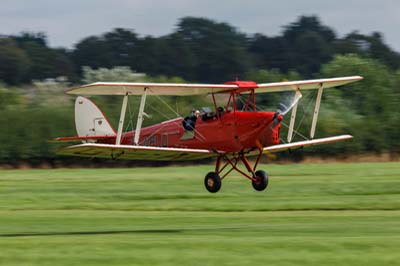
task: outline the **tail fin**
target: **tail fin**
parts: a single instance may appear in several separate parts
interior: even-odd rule
[[[75,102],[75,122],[77,133],[79,137],[96,136],[115,136],[116,133],[103,113],[90,99],[80,96],[78,96]]]

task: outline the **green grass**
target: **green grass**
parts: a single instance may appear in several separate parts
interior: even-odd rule
[[[348,164],[326,164],[262,165],[259,169],[265,169],[270,175],[270,185],[265,192],[254,192],[249,181],[234,174],[225,179],[220,193],[212,194],[206,192],[203,186],[203,177],[214,166],[146,168],[116,169],[4,170],[0,171],[0,265],[268,265],[396,265],[400,260],[400,163],[372,163]]]

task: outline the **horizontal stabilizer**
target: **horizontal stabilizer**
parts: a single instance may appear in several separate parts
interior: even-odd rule
[[[137,160],[148,161],[146,160],[155,161],[188,161],[209,158],[218,156],[219,152],[209,150],[197,149],[172,148],[145,146],[123,145],[99,144],[83,144],[66,147],[56,153],[60,155],[78,156],[83,157],[97,158],[116,159]]]
[[[304,141],[295,142],[270,146],[263,149],[264,152],[277,152],[290,149],[294,149],[309,146],[319,145],[333,142],[351,139],[354,137],[350,135],[339,135],[341,136],[337,136],[325,138],[316,139]]]

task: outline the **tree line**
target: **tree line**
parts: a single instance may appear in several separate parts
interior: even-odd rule
[[[176,28],[171,34],[161,37],[139,36],[131,30],[117,29],[99,36],[93,36],[83,39],[73,49],[49,48],[44,34],[23,33],[18,36],[0,36],[0,116],[0,163],[17,164],[22,161],[39,163],[44,160],[53,162],[58,161],[54,151],[67,144],[55,144],[47,141],[53,137],[75,135],[73,116],[73,98],[64,94],[63,90],[73,84],[100,81],[205,82],[219,83],[237,78],[259,82],[273,82],[314,78],[361,75],[365,80],[341,88],[324,91],[317,131],[317,137],[348,133],[356,137],[351,141],[308,149],[304,151],[322,155],[390,152],[395,155],[400,152],[399,134],[400,114],[399,108],[400,80],[400,55],[384,43],[382,34],[374,33],[368,36],[353,32],[340,39],[332,29],[322,24],[317,17],[301,17],[295,22],[284,27],[280,36],[270,37],[261,34],[249,35],[240,32],[230,25],[203,18],[186,17],[180,20]],[[309,91],[303,95],[298,111],[298,121],[303,123],[298,132],[307,136],[311,121],[314,95]],[[208,103],[206,98],[165,97],[163,101],[174,107],[179,114],[187,114],[192,107]],[[150,96],[147,107],[153,118],[145,120],[145,125],[156,123],[177,115]],[[121,102],[120,97],[99,97],[94,100],[102,107],[112,123],[117,121]],[[257,97],[257,105],[273,110],[281,100],[282,94],[268,94]],[[132,113],[136,112],[138,99],[133,99],[130,105]],[[283,139],[287,131],[284,126],[281,133]],[[126,128],[132,127],[128,118]]]
[[[240,32],[234,26],[204,18],[188,17],[180,19],[174,31],[167,35],[159,37],[146,36],[142,37],[129,29],[118,28],[98,36],[90,36],[79,41],[73,49],[53,48],[48,46],[46,35],[42,33],[24,33],[14,36],[0,36],[0,80],[9,85],[17,85],[29,83],[33,80],[40,80],[62,76],[74,83],[82,82],[82,68],[86,66],[93,68],[111,68],[119,66],[127,66],[133,70],[155,76],[159,75],[178,76],[189,82],[222,82],[244,77],[244,73],[257,69],[276,69],[284,73],[296,71],[304,78],[311,78],[317,75],[322,65],[332,60],[336,54],[356,54],[362,57],[376,59],[392,69],[398,69],[400,65],[400,55],[385,44],[382,35],[377,32],[367,36],[354,31],[340,39],[331,28],[322,24],[317,16],[302,16],[296,21],[283,27],[281,35],[271,37],[261,34],[250,35]]]

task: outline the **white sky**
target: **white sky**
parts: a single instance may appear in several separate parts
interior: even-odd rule
[[[226,22],[245,33],[262,33],[269,36],[277,35],[282,31],[282,27],[297,20],[299,15],[318,15],[322,23],[334,29],[340,37],[357,29],[363,34],[369,34],[375,30],[383,33],[386,43],[400,53],[400,1],[392,0],[338,0],[334,1],[312,0],[250,0],[246,1],[232,0],[164,0],[57,0],[0,0],[0,34],[17,34],[22,31],[46,32],[51,47],[66,47],[71,48],[83,38],[93,35],[98,35],[118,27],[132,29],[141,35],[149,35],[158,36],[168,34],[174,30],[179,18],[190,16],[205,17],[221,22]]]

